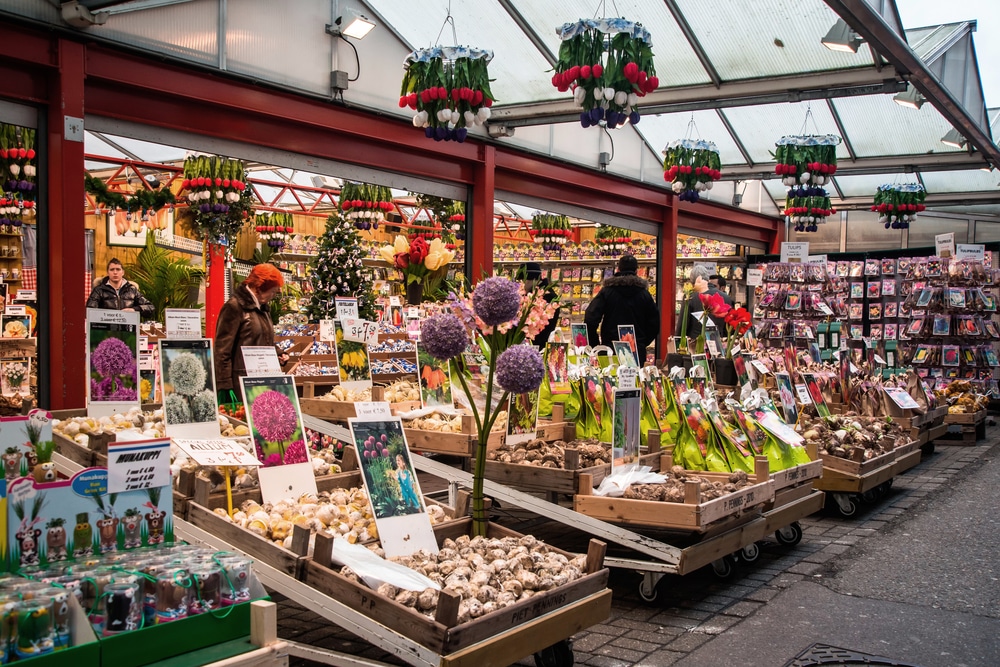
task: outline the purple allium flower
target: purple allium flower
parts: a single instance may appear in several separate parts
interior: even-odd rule
[[[421,328],[420,342],[424,350],[433,357],[440,360],[446,360],[456,357],[466,349],[469,343],[469,338],[466,330],[459,319],[453,314],[438,314],[425,319]]]
[[[303,440],[296,440],[287,447],[285,451],[284,460],[284,464],[304,463],[308,462],[308,457],[306,451],[305,445]]]
[[[207,373],[201,360],[194,354],[190,352],[181,352],[172,359],[167,370],[167,377],[175,392],[188,396],[196,394],[202,391],[206,388]]]
[[[116,401],[135,401],[137,398],[137,392],[135,388],[131,388],[119,385],[118,389],[109,396],[109,400]]]
[[[497,326],[514,320],[518,315],[520,307],[520,292],[518,284],[505,277],[495,276],[483,280],[477,284],[472,294],[473,305],[476,315],[488,326]]]
[[[496,375],[497,381],[504,390],[514,394],[522,394],[536,390],[540,386],[544,373],[544,364],[540,353],[534,346],[523,344],[513,346],[504,351],[498,358]]]
[[[111,377],[135,373],[136,363],[133,352],[125,342],[118,338],[110,337],[100,342],[95,348],[91,355],[91,366],[105,377]]]
[[[275,390],[267,390],[256,397],[251,408],[251,417],[254,428],[269,442],[282,442],[288,439],[295,431],[297,426],[297,415],[293,404],[287,396]]]

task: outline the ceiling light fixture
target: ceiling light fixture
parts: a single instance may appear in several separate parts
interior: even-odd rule
[[[960,149],[964,148],[967,145],[968,141],[957,129],[953,128],[939,140],[945,145]]]
[[[822,44],[831,50],[843,52],[857,53],[859,46],[865,41],[840,17],[835,24],[821,40]]]
[[[915,87],[912,83],[908,83],[905,91],[898,93],[893,97],[893,101],[902,106],[919,110],[927,100]]]
[[[359,12],[349,8],[344,11],[344,14],[336,19],[334,26],[328,27],[328,32],[345,36],[360,40],[369,34],[376,26],[375,22]]]

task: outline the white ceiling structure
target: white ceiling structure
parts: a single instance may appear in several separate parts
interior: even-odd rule
[[[397,105],[403,58],[414,48],[455,41],[493,50],[493,134],[513,134],[497,140],[482,132],[476,138],[500,142],[597,169],[600,152],[612,155],[607,172],[663,186],[660,152],[669,141],[687,136],[692,121],[699,137],[716,142],[721,152],[723,180],[708,197],[727,205],[740,193],[744,208],[776,215],[786,192],[773,173],[772,149],[782,135],[808,133],[841,135],[838,172],[828,190],[838,208],[865,208],[880,183],[920,182],[928,189],[927,205],[1000,216],[1000,171],[1000,152],[993,138],[1000,129],[1000,109],[986,110],[973,38],[975,21],[903,30],[893,0],[463,0],[297,0],[293,4],[262,0],[134,0],[127,2],[80,0],[82,8],[103,16],[104,22],[84,28],[89,36],[138,48],[382,114],[407,116]],[[581,128],[569,94],[560,93],[549,83],[559,46],[557,26],[597,15],[618,15],[642,23],[651,33],[660,88],[643,99],[641,123],[612,131]],[[352,10],[367,14],[378,26],[363,41],[332,38],[323,27]],[[66,28],[58,5],[24,0],[4,0],[0,12]],[[832,50],[821,42],[841,19],[852,49]],[[330,69],[346,70],[353,78],[341,99],[330,91]],[[916,108],[903,107],[893,99],[917,96]],[[947,146],[940,139],[950,132],[962,146]],[[444,22],[450,6],[456,33]]]

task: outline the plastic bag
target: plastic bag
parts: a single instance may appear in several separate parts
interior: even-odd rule
[[[604,398],[600,378],[594,374],[587,374],[577,384],[582,398],[581,407],[576,417],[577,435],[580,439],[599,438],[602,430],[602,423]]]
[[[442,587],[432,580],[410,568],[394,562],[385,560],[367,548],[359,544],[350,544],[347,539],[334,538],[331,559],[336,563],[350,567],[371,589],[376,589],[383,583],[388,583],[398,588],[414,591],[422,591],[428,587],[439,591]]]

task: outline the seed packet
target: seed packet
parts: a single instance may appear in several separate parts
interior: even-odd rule
[[[889,279],[882,279],[882,296],[895,296],[896,292],[896,281],[893,277]]]
[[[942,366],[954,366],[956,367],[960,365],[960,347],[956,345],[944,345],[942,348]]]
[[[789,291],[786,295],[785,303],[784,306],[785,310],[794,311],[801,309],[802,295],[799,291]]]
[[[850,299],[860,299],[864,297],[864,284],[861,282],[852,282],[850,286]]]
[[[910,322],[906,329],[907,336],[920,337],[924,326],[925,320],[924,318],[916,318]]]
[[[997,301],[995,296],[988,294],[984,294],[984,310],[994,312],[997,310]]]
[[[881,273],[884,275],[890,275],[896,273],[896,260],[885,258],[881,260]]]
[[[932,257],[927,259],[925,277],[940,277],[942,274],[942,262],[940,258]]]
[[[849,328],[849,337],[852,339],[861,339],[863,336],[863,326],[859,324],[852,324]]]
[[[861,260],[852,260],[850,263],[849,277],[862,277],[864,269],[864,262]]]
[[[946,336],[950,335],[950,316],[944,315],[935,315],[933,318],[933,326],[932,335],[939,336]]]
[[[968,346],[962,346],[961,353],[962,362],[967,365],[974,366],[978,365],[979,357],[975,348]]]
[[[806,264],[797,263],[789,265],[788,272],[788,279],[792,282],[805,282],[806,272]]]
[[[920,292],[917,298],[916,303],[916,307],[920,308],[924,308],[930,305],[933,295],[933,288],[923,288]]]
[[[837,261],[836,274],[839,277],[848,277],[850,270],[850,262],[846,261]]]
[[[901,318],[906,318],[911,316],[911,310],[909,305],[905,301],[899,303],[898,312],[898,316]]]
[[[871,324],[870,327],[870,337],[874,340],[882,340],[883,328],[881,324]]]
[[[877,299],[881,297],[881,281],[872,281],[867,284],[867,295],[868,299]]]
[[[982,349],[982,353],[984,358],[989,366],[994,367],[1000,366],[1000,361],[997,356],[995,352],[992,348],[988,346],[984,346]]]
[[[931,350],[929,345],[922,344],[918,345],[917,349],[911,361],[912,364],[925,364],[929,359]]]
[[[777,320],[770,323],[768,337],[772,339],[779,339],[784,338],[787,330],[787,322],[781,320]]]
[[[883,306],[883,317],[886,319],[893,319],[897,317],[898,310],[898,306],[897,302],[886,302]]]
[[[1000,339],[1000,330],[997,326],[993,321],[988,319],[983,319],[983,328],[986,334],[995,339]]]
[[[868,308],[868,314],[869,320],[881,320],[883,312],[882,304],[870,304]]]
[[[883,336],[885,340],[896,340],[897,336],[897,324],[893,323],[888,323],[884,325],[884,336]]]
[[[862,319],[863,315],[863,304],[859,303],[850,303],[849,306],[848,317],[852,320],[858,320]]]
[[[982,319],[978,317],[968,316],[957,317],[957,335],[966,335],[974,337],[978,337],[983,335],[982,323]]]
[[[880,272],[880,264],[879,260],[875,259],[866,259],[864,265],[864,276],[878,276]]]
[[[953,309],[964,309],[966,306],[966,294],[964,288],[946,288],[947,294],[947,306]]]
[[[899,258],[897,261],[897,273],[905,276],[910,269],[912,261],[910,258]]]

